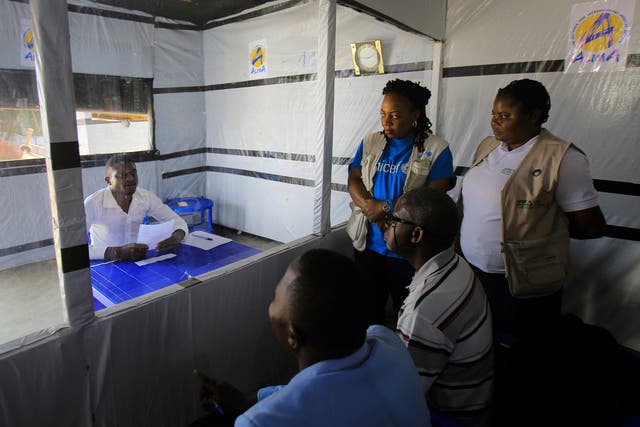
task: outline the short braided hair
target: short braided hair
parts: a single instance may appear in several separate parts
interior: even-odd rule
[[[549,94],[544,85],[538,81],[530,79],[522,79],[513,81],[503,88],[499,88],[496,98],[506,98],[520,105],[525,112],[531,112],[537,109],[542,113],[538,124],[541,125],[547,121],[549,116],[549,112],[551,107]]]
[[[417,121],[417,131],[415,143],[423,152],[424,148],[424,142],[432,132],[431,129],[432,124],[426,115],[426,110],[431,94],[429,89],[419,84],[409,80],[404,80],[396,79],[388,82],[382,91],[383,95],[392,94],[400,95],[408,99],[411,103],[419,112],[419,117]]]

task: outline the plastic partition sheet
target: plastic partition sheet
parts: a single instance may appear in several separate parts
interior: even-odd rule
[[[3,212],[0,216],[0,318],[0,352],[15,348],[51,334],[66,324],[53,245],[52,215],[45,159],[26,158],[22,160],[8,160],[4,155],[4,148],[11,147],[21,149],[29,130],[25,115],[31,119],[35,115],[40,122],[40,111],[31,108],[37,101],[35,65],[20,60],[21,54],[22,35],[31,40],[26,33],[31,16],[28,5],[2,0],[0,4],[0,70],[23,73],[26,77],[25,81],[33,88],[33,94],[26,87],[11,87],[9,81],[9,94],[4,94],[0,109],[11,114],[3,114],[0,123],[0,203]],[[31,99],[20,99],[21,94],[28,94]],[[40,135],[38,143],[45,143]]]
[[[528,78],[539,80],[545,85],[551,96],[550,119],[543,126],[560,137],[574,143],[586,153],[599,195],[599,202],[609,226],[605,237],[597,240],[572,241],[571,252],[575,277],[565,289],[563,304],[565,310],[579,315],[584,321],[606,327],[625,345],[640,349],[640,331],[637,327],[640,304],[640,272],[638,268],[640,257],[639,229],[640,225],[638,136],[640,132],[640,67],[640,9],[636,3],[634,15],[626,17],[630,25],[625,71],[565,73],[568,45],[573,29],[571,25],[571,10],[576,2],[547,0],[534,2],[498,0],[474,2],[456,0],[448,2],[446,41],[444,47],[444,73],[439,121],[442,135],[451,143],[455,166],[469,167],[474,150],[482,139],[491,134],[490,115],[494,98],[498,89],[517,79]],[[611,2],[599,2],[594,7],[619,7]]]

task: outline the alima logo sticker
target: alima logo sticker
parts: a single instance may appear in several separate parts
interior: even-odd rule
[[[255,41],[249,44],[249,78],[267,78],[267,49],[265,40],[261,40],[259,41]]]
[[[630,19],[632,18],[634,9],[634,2],[627,0],[616,0],[577,4],[572,9],[572,23],[568,57],[565,61],[565,72],[583,72],[625,70],[627,49],[631,27]]]
[[[619,44],[625,34],[626,22],[626,18],[613,10],[600,10],[592,12],[589,16],[583,18],[577,25],[573,33],[573,43],[583,51],[590,52],[599,53],[614,47]]]
[[[21,44],[20,49],[21,61],[21,65],[26,66],[35,66],[35,40],[34,33],[32,27],[32,23],[30,19],[21,19]]]

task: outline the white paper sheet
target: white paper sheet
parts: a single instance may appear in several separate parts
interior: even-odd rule
[[[163,223],[149,224],[141,224],[139,230],[137,242],[148,245],[150,249],[154,249],[160,241],[164,240],[170,237],[173,232],[174,226],[174,219]]]
[[[150,264],[168,259],[175,257],[176,257],[176,254],[170,253],[150,258],[135,262],[136,265],[141,266],[147,265]]]
[[[202,231],[195,231],[189,235],[182,243],[199,248],[205,250],[209,250],[215,247],[222,245],[231,241],[231,239],[226,238],[212,234]]]

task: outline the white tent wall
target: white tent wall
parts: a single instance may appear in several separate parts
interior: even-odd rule
[[[563,301],[564,310],[579,315],[584,321],[607,328],[624,345],[640,350],[640,331],[637,327],[640,310],[640,244],[637,239],[640,222],[640,205],[637,192],[640,157],[637,152],[640,123],[638,119],[640,92],[640,70],[637,58],[640,51],[640,8],[636,7],[629,47],[629,59],[626,71],[567,74],[562,72],[562,61],[565,57],[569,35],[569,15],[574,1],[543,0],[534,2],[522,0],[494,0],[470,3],[462,0],[449,0],[448,6],[441,108],[439,118],[442,134],[452,145],[455,166],[469,167],[475,149],[483,137],[491,134],[489,122],[493,99],[498,89],[515,79],[528,78],[540,80],[547,88],[551,96],[550,120],[544,125],[555,134],[573,142],[588,155],[592,177],[598,182],[614,181],[613,186],[637,189],[623,194],[611,192],[611,186],[600,190],[600,204],[609,225],[617,229],[622,238],[605,237],[597,240],[572,241],[572,258],[575,276],[564,292]],[[548,67],[546,72],[525,73],[522,63],[529,63],[533,67]],[[511,70],[519,70],[512,74],[505,74]]]
[[[315,163],[318,155],[317,135],[319,123],[318,104],[323,98],[314,95],[317,84],[315,77],[317,61],[317,2],[309,2],[275,13],[210,29],[204,32],[205,76],[207,113],[207,195],[215,201],[217,223],[286,243],[313,231]],[[347,7],[338,6],[336,14],[336,67],[333,150],[333,188],[331,202],[331,223],[336,224],[348,220],[350,197],[346,191],[347,163],[366,134],[379,128],[379,110],[382,89],[388,80],[396,78],[418,80],[430,87],[433,43],[429,38],[404,31]],[[385,64],[390,74],[374,76],[353,76],[350,43],[373,39],[381,39]],[[249,44],[259,40],[266,41],[268,79],[276,80],[255,86],[249,80],[248,54]]]
[[[309,2],[274,13],[210,29],[204,32],[205,84],[214,86],[205,93],[207,110],[207,145],[211,151],[208,155],[207,194],[215,202],[218,222],[231,227],[278,241],[287,242],[313,232],[315,163],[319,150],[317,135],[321,122],[317,104],[325,102],[316,91],[318,12],[318,2]],[[249,84],[249,56],[250,42],[266,41],[265,50],[267,73],[260,78],[275,79],[255,86]]]
[[[164,197],[176,197],[201,196],[205,194],[206,177],[202,170],[206,163],[206,113],[204,93],[200,90],[204,82],[203,36],[201,31],[156,27],[154,43],[154,86],[155,144],[162,158],[158,173],[161,178],[159,192]]]

